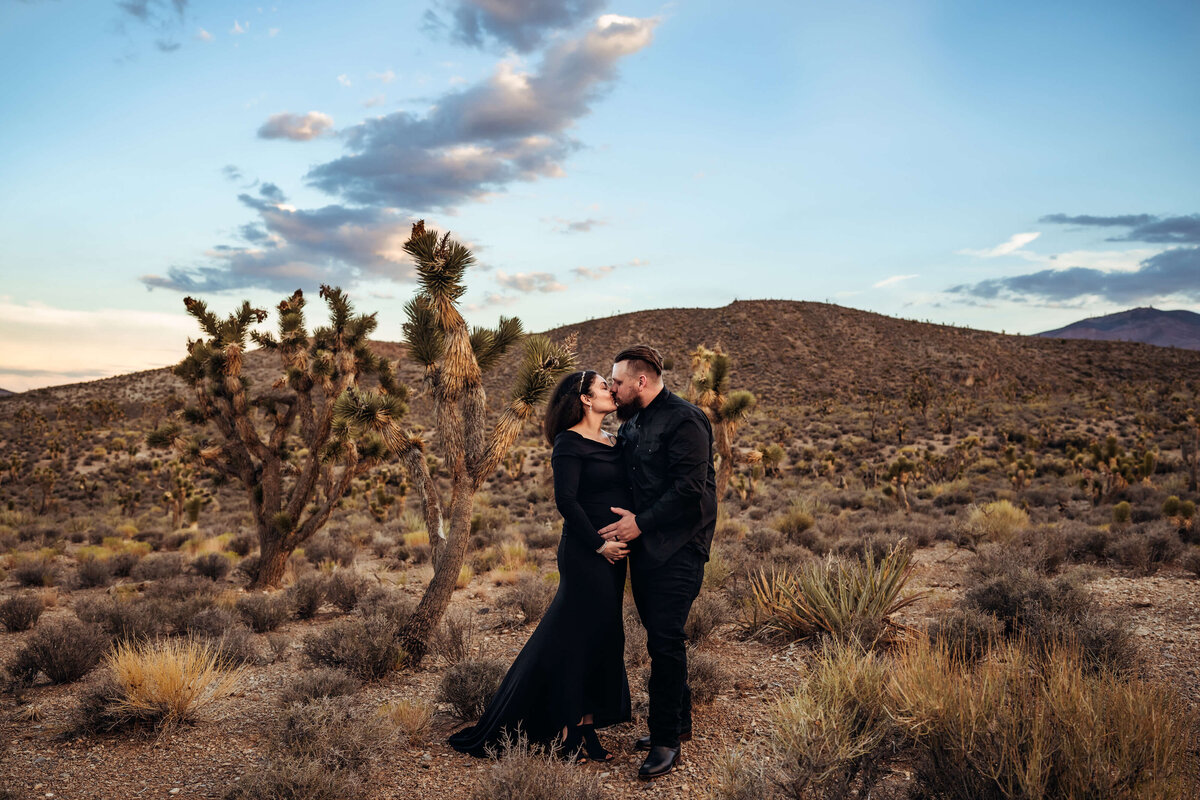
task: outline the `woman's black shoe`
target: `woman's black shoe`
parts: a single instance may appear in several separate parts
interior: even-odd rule
[[[600,762],[612,761],[613,755],[603,747],[598,739],[593,723],[579,726],[582,736],[583,746],[588,758],[593,761]]]
[[[642,779],[652,779],[668,774],[678,761],[680,754],[680,748],[671,748],[663,746],[653,746],[639,770],[638,777]]]
[[[584,739],[582,727],[577,725],[567,727],[567,736],[563,739],[559,752],[559,757],[567,761],[578,763],[586,763],[587,757],[583,755]]]

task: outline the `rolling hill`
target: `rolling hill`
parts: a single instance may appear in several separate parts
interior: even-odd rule
[[[1165,347],[1172,347],[1200,350],[1200,314],[1185,310],[1163,310],[1145,307],[1082,320],[1058,329],[1037,334],[1038,337],[1136,342]]]

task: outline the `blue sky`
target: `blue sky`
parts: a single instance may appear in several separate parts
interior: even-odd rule
[[[1136,305],[1200,308],[1200,4],[1181,3],[721,2],[606,0],[422,0],[418,2],[266,3],[178,0],[0,0],[0,186],[0,387],[19,390],[174,363],[193,328],[180,299],[193,293],[223,311],[246,299],[270,308],[295,287],[342,284],[363,310],[379,311],[381,338],[397,339],[412,284],[400,248],[412,219],[423,218],[475,245],[480,262],[465,300],[473,323],[517,313],[533,329],[646,308],[719,305],[761,297],[827,301],[904,317],[1027,334]]]

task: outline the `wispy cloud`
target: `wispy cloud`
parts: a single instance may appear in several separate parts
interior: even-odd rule
[[[1000,299],[1060,303],[1086,298],[1097,298],[1120,304],[1145,302],[1168,298],[1179,298],[1189,301],[1200,301],[1200,247],[1191,243],[1200,243],[1200,215],[1162,217],[1146,214],[1107,216],[1053,214],[1040,218],[1044,223],[1103,228],[1130,228],[1124,236],[1108,237],[1107,241],[1130,241],[1184,245],[1158,251],[1145,250],[1089,252],[1085,251],[1036,257],[1056,267],[1022,275],[1002,277],[951,287],[950,293],[988,300]]]
[[[208,31],[203,28],[199,28],[196,37],[199,41],[210,42],[214,40],[214,36]]]
[[[554,274],[543,272],[537,272],[509,274],[501,270],[497,270],[495,279],[498,284],[506,288],[525,293],[540,292],[545,293],[563,291],[568,287],[558,281]]]
[[[347,74],[339,74],[337,77],[337,82],[344,87],[352,87],[352,82]]]
[[[993,258],[1018,253],[1026,245],[1034,241],[1040,236],[1039,232],[1015,233],[1005,242],[991,248],[981,250],[967,249],[958,251],[959,254],[985,258]]]
[[[120,15],[115,26],[118,31],[125,33],[130,32],[125,23],[131,23],[153,32],[155,47],[161,52],[173,52],[181,48],[178,38],[183,32],[188,6],[188,0],[119,0],[115,5]]]
[[[250,27],[250,22],[247,21],[243,24],[236,20],[235,20],[232,27],[229,32],[231,35],[241,35],[247,33]]]
[[[572,29],[593,16],[604,4],[604,0],[449,0],[438,10],[427,10],[423,19],[426,30],[437,35],[448,35],[452,40],[480,48],[494,41],[524,54],[535,50],[554,32]]]
[[[367,120],[342,132],[351,154],[312,168],[305,178],[311,185],[356,203],[420,210],[447,209],[505,188],[509,183],[564,175],[563,160],[579,146],[567,132],[615,82],[618,61],[646,47],[652,40],[655,20],[610,16],[601,17],[585,35],[550,47],[534,72],[522,72],[513,61],[503,61],[489,78],[473,86],[437,97],[429,114],[421,117],[405,111]]]
[[[369,72],[366,77],[370,80],[378,80],[384,83],[390,83],[395,80],[396,76],[395,72],[389,68],[387,71],[377,73],[375,72]]]
[[[302,115],[286,112],[271,115],[268,119],[257,131],[258,138],[269,139],[288,139],[294,141],[308,141],[331,132],[333,127],[333,119],[328,115],[314,110]]]
[[[908,274],[906,275],[895,275],[879,281],[873,285],[873,288],[881,288],[889,286],[918,277],[918,274]]]
[[[574,221],[556,217],[552,219],[556,226],[555,230],[560,233],[569,234],[590,232],[595,228],[608,224],[606,221],[597,219],[590,218]]]

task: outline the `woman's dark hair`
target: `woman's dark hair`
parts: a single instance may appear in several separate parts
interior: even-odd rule
[[[548,442],[552,447],[557,435],[580,422],[584,416],[584,408],[580,398],[585,394],[591,395],[591,386],[598,374],[595,370],[584,370],[570,373],[561,380],[554,390],[548,403],[543,423],[543,430]]]

